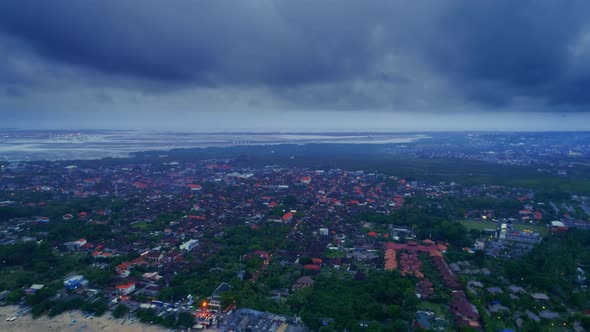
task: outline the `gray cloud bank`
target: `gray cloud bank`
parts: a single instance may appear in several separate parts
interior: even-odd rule
[[[0,111],[48,109],[55,111],[82,109],[94,112],[106,107],[126,109],[133,108],[192,110],[232,109],[377,110],[444,112],[476,110],[586,112],[590,99],[590,1],[501,0],[401,1],[304,0],[180,1],[69,1],[3,0],[0,6]]]

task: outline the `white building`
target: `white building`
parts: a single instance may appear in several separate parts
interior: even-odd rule
[[[199,243],[199,241],[194,239],[192,239],[180,245],[179,247],[181,250],[185,250],[190,251],[196,247]]]
[[[485,240],[483,239],[478,239],[475,241],[474,248],[476,250],[484,250],[485,246]]]

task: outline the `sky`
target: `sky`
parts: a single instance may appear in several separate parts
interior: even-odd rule
[[[590,130],[590,1],[502,0],[395,1],[389,0],[277,0],[73,1],[1,0],[0,5],[0,127],[51,129],[85,128],[214,131],[374,131],[483,130]]]

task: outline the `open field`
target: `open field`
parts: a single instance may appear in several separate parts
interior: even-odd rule
[[[493,222],[487,222],[475,220],[470,220],[465,219],[456,221],[459,222],[468,229],[475,229],[481,231],[485,229],[493,229],[498,225]],[[513,223],[513,228],[520,231],[529,230],[540,233],[543,236],[547,235],[549,231],[549,228],[543,225],[514,224]]]
[[[549,233],[549,227],[541,225],[533,225],[519,224],[515,224],[513,225],[514,229],[521,231],[528,230],[529,230],[540,233],[543,237]]]

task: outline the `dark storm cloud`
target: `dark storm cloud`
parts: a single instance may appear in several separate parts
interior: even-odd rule
[[[331,23],[321,23],[322,17],[305,18],[314,14],[302,8],[290,8],[290,3],[276,4],[267,1],[221,2],[176,2],[172,5],[146,1],[120,4],[112,2],[69,2],[5,1],[0,4],[0,27],[3,32],[27,42],[41,55],[66,63],[86,66],[115,75],[130,75],[155,80],[204,84],[228,83],[249,84],[264,83],[286,85],[338,79],[360,71],[371,61],[372,56],[366,46],[353,50],[348,46],[362,44],[367,35],[368,22],[358,22],[352,10],[342,13],[339,19]],[[341,20],[349,20],[354,28],[346,28]]]
[[[140,89],[155,82],[156,86],[226,88],[268,87],[272,96],[310,107],[335,105],[339,108],[419,107],[414,100],[424,100],[425,106],[432,108],[458,99],[485,107],[508,107],[517,99],[530,99],[553,107],[590,105],[590,94],[586,93],[590,80],[590,36],[590,3],[586,1],[375,1],[326,0],[322,1],[123,1],[52,1],[6,0],[0,2],[0,35],[23,45],[23,50],[53,64],[92,71],[111,79],[133,78]],[[0,72],[11,73],[13,81],[18,81],[17,71],[0,66]]]
[[[588,67],[572,74],[571,51],[584,29],[590,28],[589,3],[585,1],[562,2],[556,1],[524,1],[514,2],[492,1],[467,1],[451,10],[441,17],[441,29],[438,35],[439,42],[430,45],[434,55],[433,59],[444,72],[458,81],[465,87],[468,94],[487,103],[501,103],[516,95],[539,97],[545,97],[552,103],[568,102],[568,98],[564,98],[572,87],[569,83],[590,78],[590,72]],[[590,103],[590,95],[572,101],[576,103]]]
[[[9,97],[21,97],[24,95],[22,91],[20,89],[13,87],[9,86],[4,89],[4,94]]]

